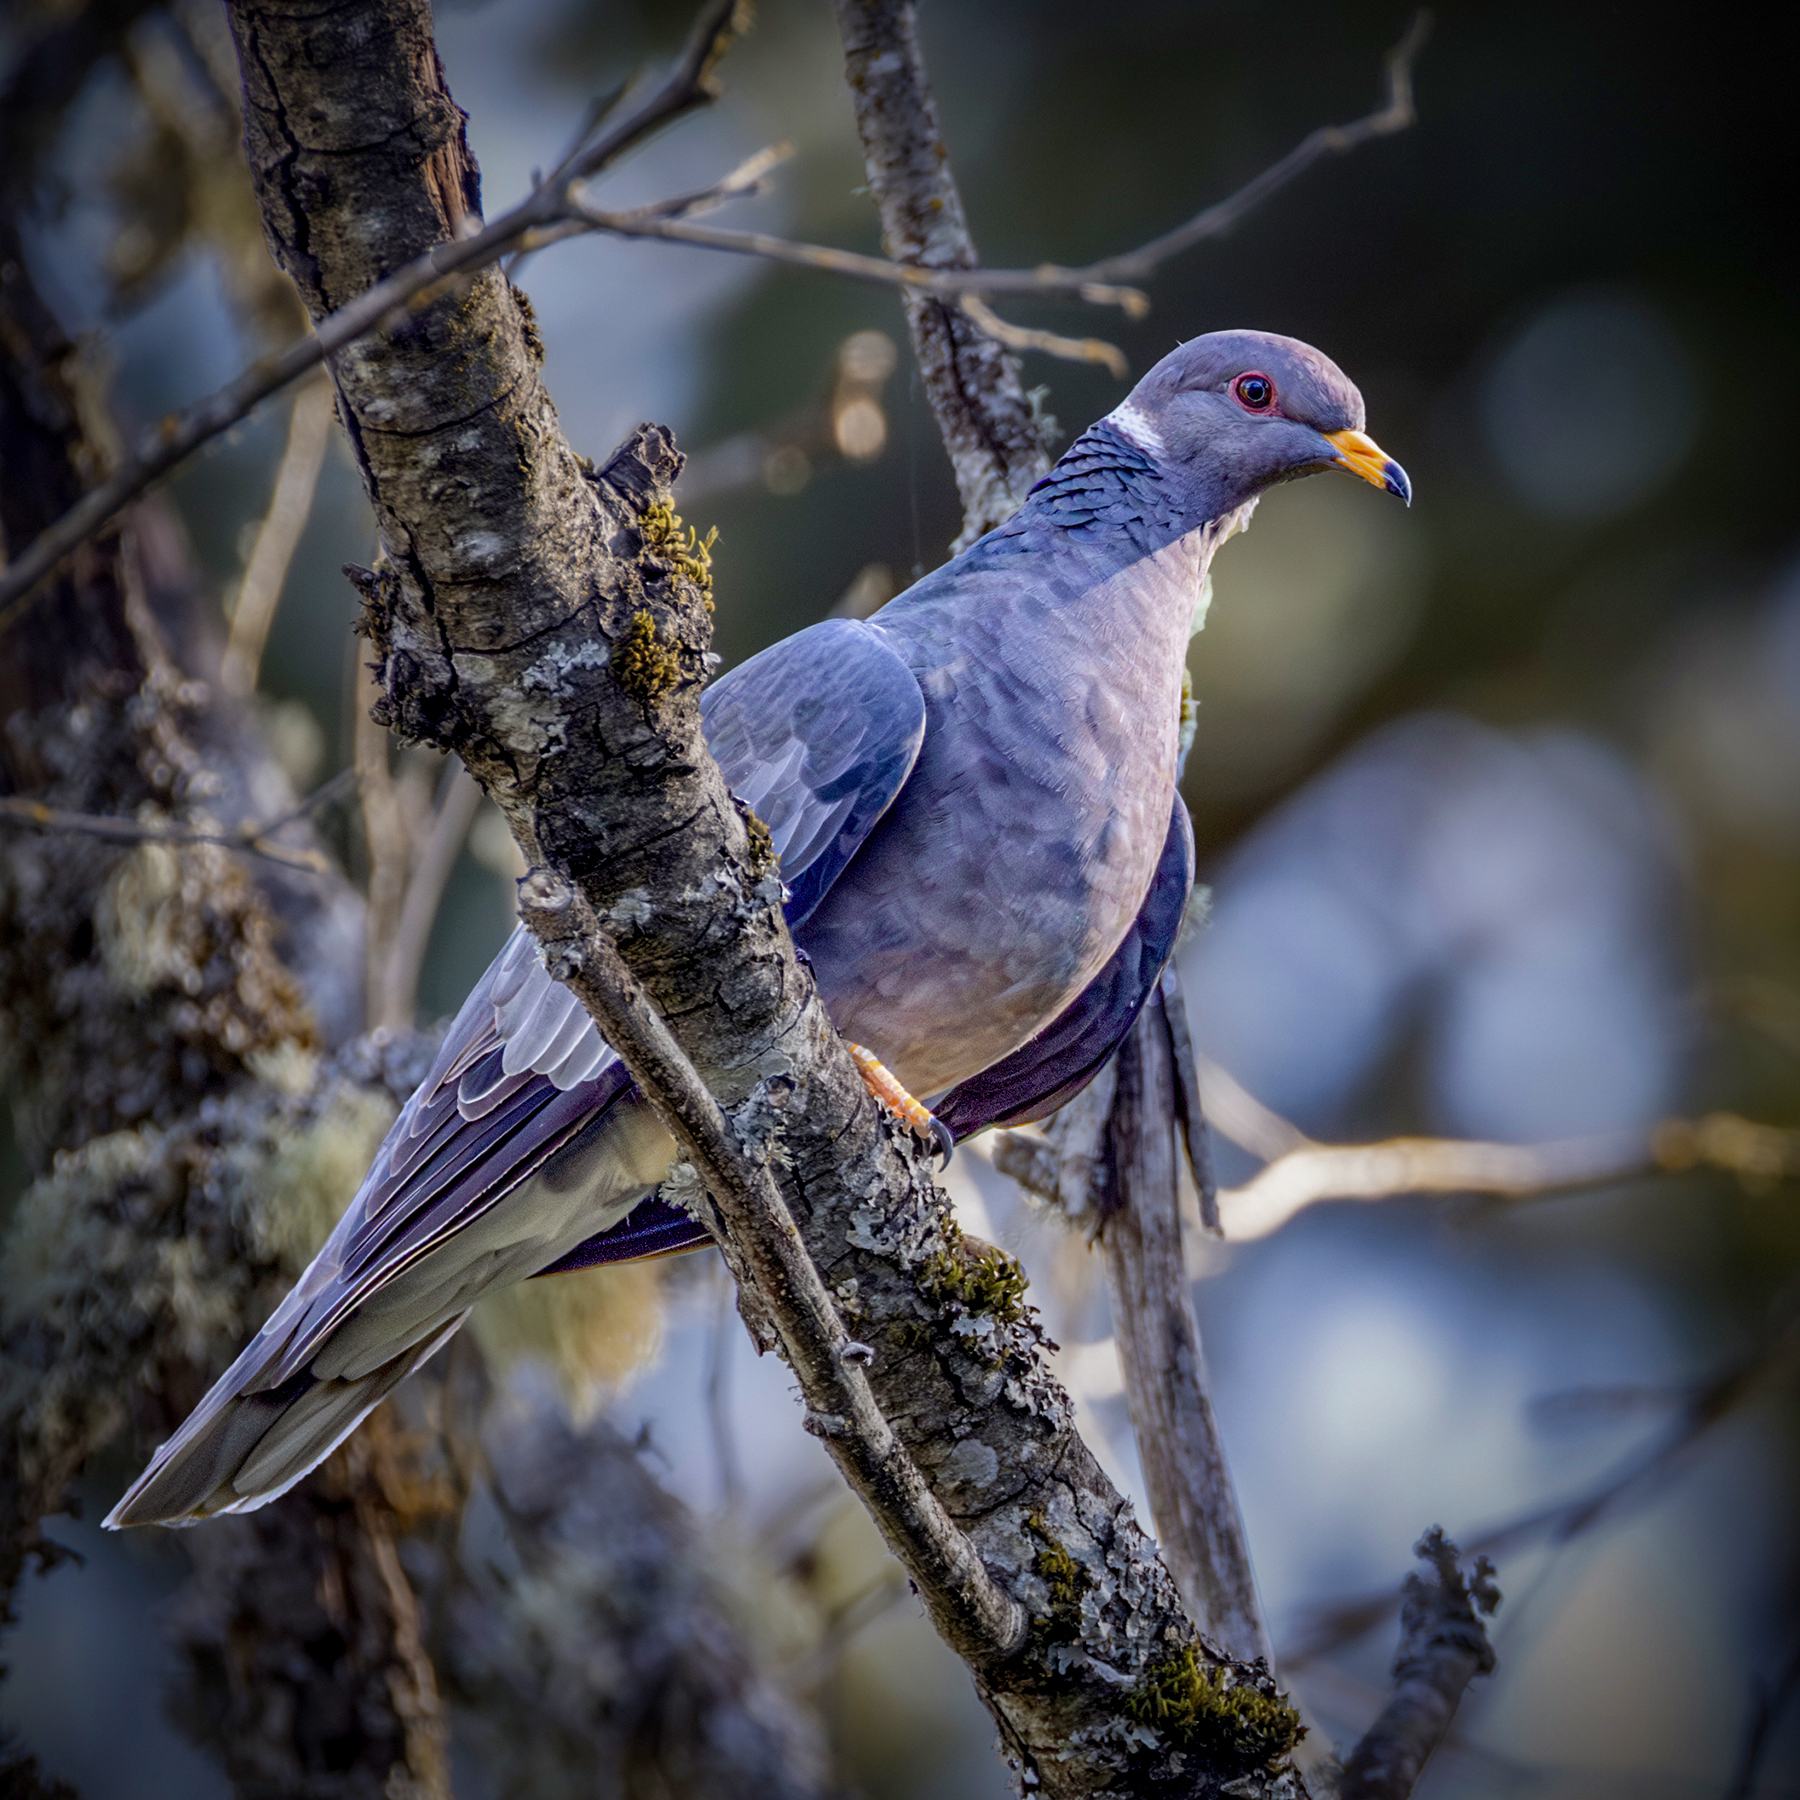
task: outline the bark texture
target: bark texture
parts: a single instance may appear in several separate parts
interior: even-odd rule
[[[664,432],[645,427],[599,471],[588,470],[560,437],[518,304],[496,272],[336,361],[340,401],[384,535],[384,567],[361,576],[366,630],[379,657],[384,717],[409,736],[457,750],[504,811],[535,867],[574,881],[749,1148],[771,1149],[798,1226],[854,1337],[874,1349],[870,1380],[881,1408],[995,1579],[1035,1622],[1027,1646],[978,1680],[1027,1785],[1058,1795],[1296,1791],[1281,1764],[1293,1721],[1264,1676],[1204,1653],[1153,1548],[1079,1439],[1008,1259],[964,1245],[910,1142],[895,1136],[866,1094],[787,938],[765,836],[734,804],[700,738],[697,700],[709,650],[708,561],[672,516],[667,493],[681,462]],[[417,0],[326,6],[234,0],[252,167],[272,244],[317,313],[449,234],[473,199],[473,176]]]
[[[894,261],[937,269],[974,268],[978,261],[941,131],[918,37],[916,0],[835,0],[848,78],[872,196],[879,210],[885,251]],[[951,552],[956,553],[1008,518],[1051,464],[1047,441],[1054,428],[1023,388],[1017,361],[953,302],[907,292],[902,299],[922,381],[950,456],[964,510],[964,526]]]

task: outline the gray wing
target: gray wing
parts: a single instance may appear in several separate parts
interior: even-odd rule
[[[299,1480],[459,1326],[480,1294],[574,1259],[576,1249],[620,1225],[660,1178],[673,1147],[573,994],[543,971],[532,938],[520,927],[469,996],[425,1081],[405,1106],[346,1213],[290,1295],[107,1518],[109,1526],[193,1518],[259,1507]],[[772,648],[730,673],[702,701],[706,732],[731,786],[768,824],[798,918],[810,912],[904,783],[922,743],[925,705],[910,671],[875,632],[853,621],[830,621]]]
[[[531,936],[520,926],[473,991],[451,1027],[431,1073],[403,1111],[344,1218],[282,1311],[308,1293],[257,1385],[275,1387],[307,1365],[323,1338],[383,1286],[469,1224],[565,1146],[588,1117],[623,1097],[630,1082],[574,994],[544,971]],[[807,914],[896,795],[917,758],[924,727],[924,700],[910,671],[875,632],[855,621],[827,621],[752,658],[710,689],[701,702],[705,732],[730,786],[767,824],[792,896],[787,909],[794,924]]]
[[[735,794],[761,817],[771,833],[789,895],[784,909],[791,929],[811,915],[871,829],[896,798],[917,760],[925,731],[926,705],[913,673],[879,633],[859,621],[828,620],[777,644],[734,670],[703,697],[702,712],[708,743]]]

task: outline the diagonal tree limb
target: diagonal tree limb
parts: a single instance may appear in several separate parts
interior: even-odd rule
[[[1022,1609],[996,1587],[966,1538],[925,1483],[875,1403],[864,1368],[875,1358],[871,1347],[850,1339],[767,1164],[751,1162],[669,1028],[652,1007],[579,893],[568,883],[539,871],[521,886],[521,917],[544,945],[547,969],[576,993],[661,1115],[702,1186],[696,1200],[702,1219],[718,1238],[741,1288],[765,1301],[786,1360],[798,1378],[807,1407],[805,1428],[822,1440],[906,1569],[944,1639],[980,1674],[1007,1660],[1023,1643],[1027,1625]]]
[[[972,1555],[967,1591],[979,1607],[990,1583],[1029,1620],[1025,1640],[1010,1657],[982,1662],[976,1683],[1023,1778],[1051,1796],[1190,1793],[1229,1779],[1250,1799],[1279,1790],[1296,1720],[1265,1674],[1217,1657],[1196,1641],[1165,1568],[1078,1436],[1007,1258],[963,1242],[912,1141],[870,1100],[786,934],[777,873],[706,751],[697,705],[710,639],[707,559],[674,521],[667,494],[681,461],[662,431],[644,427],[600,471],[584,466],[561,436],[512,292],[491,269],[390,340],[363,340],[335,359],[341,407],[384,544],[383,567],[357,573],[382,693],[380,716],[408,737],[458,752],[503,813],[535,871],[578,892],[744,1144],[779,1147],[768,1166],[845,1330],[870,1350],[870,1396]],[[383,278],[382,259],[419,256],[452,236],[474,179],[419,0],[323,11],[300,0],[233,0],[229,13],[245,76],[249,159],[272,244],[318,318]],[[809,1358],[830,1328],[798,1290],[751,1281],[746,1310],[776,1318]],[[1248,1739],[1204,1699],[1236,1690],[1257,1726]],[[646,1046],[614,1019],[628,1056]],[[843,1384],[843,1362],[808,1373]]]
[[[297,387],[293,398],[288,437],[266,515],[259,526],[231,612],[229,639],[220,665],[219,679],[229,693],[242,696],[255,691],[263,653],[295,550],[309,518],[329,438],[332,398],[329,381],[319,376]]]
[[[330,867],[319,851],[309,848],[288,848],[272,842],[278,832],[346,794],[353,778],[348,769],[327,781],[298,803],[270,820],[248,823],[228,831],[161,821],[76,812],[23,796],[0,796],[0,820],[48,831],[73,833],[120,843],[208,844],[245,851],[311,874],[323,874]]]

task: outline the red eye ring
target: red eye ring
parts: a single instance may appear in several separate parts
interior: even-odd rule
[[[1276,395],[1274,384],[1270,378],[1258,371],[1249,371],[1237,377],[1233,384],[1233,392],[1239,403],[1251,412],[1266,413],[1274,407]]]

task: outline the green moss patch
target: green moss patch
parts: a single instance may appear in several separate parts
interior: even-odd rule
[[[668,503],[658,501],[646,508],[640,521],[646,552],[673,565],[677,573],[692,581],[708,599],[709,611],[712,586],[711,551],[719,536],[715,525],[702,540],[695,528],[683,526],[683,522]]]
[[[1126,1698],[1126,1710],[1135,1721],[1155,1728],[1180,1747],[1203,1747],[1238,1758],[1248,1767],[1265,1764],[1290,1753],[1305,1731],[1297,1712],[1263,1675],[1268,1691],[1254,1681],[1241,1679],[1234,1666],[1207,1663],[1191,1645],[1148,1669]]]
[[[610,661],[615,678],[624,690],[645,705],[651,705],[679,682],[682,673],[679,646],[673,641],[659,636],[653,615],[645,608],[634,616],[623,639],[613,650]]]
[[[955,1303],[969,1314],[992,1318],[1003,1324],[1026,1324],[1030,1311],[1025,1299],[1029,1280],[1021,1264],[998,1248],[990,1245],[972,1253],[954,1225],[947,1234],[947,1248],[928,1257],[920,1272],[919,1286],[937,1304]]]
[[[1026,1527],[1043,1545],[1033,1555],[1033,1570],[1045,1583],[1050,1595],[1051,1612],[1033,1622],[1034,1635],[1042,1639],[1072,1640],[1080,1636],[1080,1604],[1083,1596],[1093,1584],[1086,1570],[1050,1532],[1041,1512],[1034,1510],[1026,1515]]]

